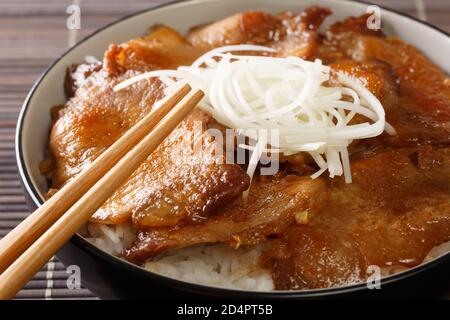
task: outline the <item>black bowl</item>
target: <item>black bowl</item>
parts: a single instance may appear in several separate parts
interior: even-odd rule
[[[395,275],[383,278],[381,282],[381,290],[369,290],[365,283],[336,288],[298,291],[258,292],[224,289],[180,281],[153,273],[106,253],[92,245],[80,235],[76,235],[56,254],[65,266],[76,265],[80,267],[82,284],[101,298],[182,298],[188,297],[266,299],[303,299],[337,297],[411,297],[440,295],[443,290],[448,290],[450,283],[448,268],[450,263],[450,254],[445,255],[427,263]],[[65,68],[71,63],[80,61],[88,53],[101,54],[110,42],[120,42],[144,32],[151,24],[162,21],[170,25],[168,18],[172,17],[181,29],[235,12],[263,7],[268,10],[281,11],[286,8],[300,10],[306,6],[311,5],[312,1],[287,0],[283,1],[257,0],[247,0],[245,5],[237,0],[218,0],[216,1],[193,1],[177,2],[149,9],[124,18],[99,30],[69,50],[54,62],[43,74],[32,88],[22,107],[16,131],[16,153],[20,176],[25,192],[28,204],[31,212],[44,202],[42,194],[46,187],[44,179],[39,175],[38,164],[46,147],[50,122],[49,108],[64,101],[62,83]],[[382,15],[387,16],[387,24],[434,59],[448,64],[444,68],[450,69],[448,61],[443,59],[450,53],[450,43],[448,34],[413,18],[382,8]],[[366,4],[339,0],[322,0],[313,3],[330,7],[340,18],[365,12]],[[444,41],[443,54],[429,51],[427,43],[420,45],[422,41]],[[409,28],[416,29],[421,38],[419,42],[410,40]],[[199,18],[191,21],[187,20],[185,13],[186,7],[191,13],[196,12]],[[130,31],[124,32],[124,28]]]

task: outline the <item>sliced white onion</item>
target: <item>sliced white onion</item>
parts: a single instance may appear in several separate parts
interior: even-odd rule
[[[141,80],[157,77],[168,86],[167,91],[174,90],[174,79],[187,81],[193,88],[199,88],[205,92],[205,97],[198,106],[208,112],[219,122],[256,141],[255,147],[244,145],[246,149],[253,150],[247,172],[252,177],[263,152],[277,152],[289,155],[301,152],[308,152],[320,168],[311,178],[316,178],[328,170],[330,177],[344,175],[346,182],[351,183],[350,161],[347,147],[353,140],[374,137],[385,131],[389,134],[395,134],[394,128],[385,121],[385,112],[381,103],[369,90],[350,77],[341,72],[337,73],[337,79],[341,86],[328,87],[324,85],[330,78],[330,67],[323,65],[320,60],[308,61],[295,57],[282,57],[238,55],[231,52],[246,52],[250,51],[274,53],[275,49],[254,45],[236,45],[217,48],[205,53],[190,66],[182,66],[175,70],[160,70],[147,72],[124,81],[114,87],[115,92]],[[278,130],[279,141],[272,141],[266,137],[255,136],[255,129]],[[368,119],[367,123],[349,124],[357,113]],[[353,101],[343,100],[344,96]]]

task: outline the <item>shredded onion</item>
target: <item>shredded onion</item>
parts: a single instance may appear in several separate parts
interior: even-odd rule
[[[324,65],[318,59],[313,62],[294,57],[285,58],[265,56],[239,55],[231,52],[242,51],[276,52],[271,48],[253,45],[237,45],[221,47],[211,50],[199,58],[190,66],[183,66],[175,70],[160,70],[147,72],[123,81],[113,88],[116,92],[140,80],[157,77],[167,85],[166,91],[174,90],[174,79],[186,81],[193,87],[202,89],[206,95],[198,106],[208,112],[219,122],[246,135],[247,129],[278,130],[278,141],[271,141],[269,137],[247,136],[255,141],[255,146],[242,146],[253,151],[247,173],[252,177],[263,152],[277,152],[289,155],[301,152],[308,152],[320,169],[310,177],[315,178],[328,171],[330,177],[344,175],[346,183],[351,183],[350,161],[347,148],[353,140],[374,137],[385,131],[389,134],[395,134],[394,128],[385,121],[385,112],[381,103],[367,88],[343,73],[336,74],[340,86],[329,87],[324,85],[330,78],[330,67]],[[369,122],[354,124],[349,124],[356,114],[364,116]]]

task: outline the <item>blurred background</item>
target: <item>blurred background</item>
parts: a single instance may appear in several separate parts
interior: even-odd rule
[[[169,2],[164,0],[7,0],[0,0],[0,238],[13,228],[25,217],[29,214],[22,192],[15,162],[14,145],[14,132],[19,111],[27,93],[39,76],[52,61],[64,52],[67,48],[99,28],[122,17],[144,9]],[[24,299],[94,299],[97,298],[86,289],[67,290],[67,279],[69,275],[62,264],[54,257],[19,294],[17,298]],[[450,0],[373,0],[371,3],[394,9],[430,23],[450,33]],[[81,12],[81,30],[69,31],[66,25],[69,14],[65,11],[73,4],[79,5]],[[437,293],[438,296],[450,298],[450,287],[447,294]],[[437,294],[430,293],[430,297]]]

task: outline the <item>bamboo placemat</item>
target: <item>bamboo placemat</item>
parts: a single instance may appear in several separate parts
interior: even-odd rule
[[[72,0],[18,0],[12,1],[0,0],[0,172],[0,238],[29,214],[20,184],[15,161],[14,148],[14,131],[20,107],[29,89],[49,63],[66,50],[69,43],[75,39],[66,29],[67,7],[74,3],[79,3],[81,10],[81,28],[75,38],[79,40],[104,25],[126,15],[169,1],[163,0]],[[54,257],[16,297],[22,299],[93,299],[96,297],[86,289],[69,290],[66,283],[68,275],[64,266]],[[379,0],[371,2],[404,12],[430,22],[450,33],[450,0]]]

